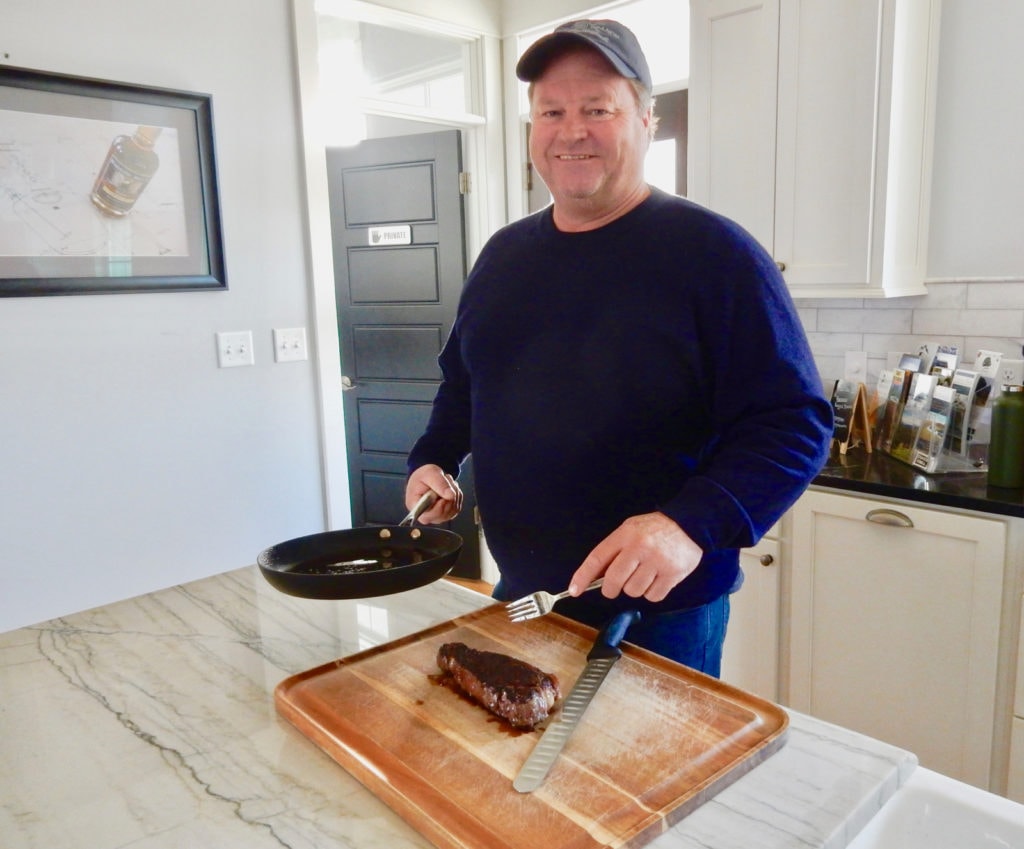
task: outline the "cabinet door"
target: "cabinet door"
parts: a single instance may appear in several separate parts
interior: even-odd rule
[[[1014,714],[1024,720],[1024,596],[1021,597],[1021,605],[1018,638],[1018,663],[1016,677],[1016,686],[1014,704]],[[1024,768],[1024,750],[1021,754],[1022,768]]]
[[[1024,598],[1022,598],[1017,661],[1016,688],[1012,725],[1007,792],[1008,797],[1016,801],[1024,803]]]
[[[724,647],[721,678],[728,683],[772,701],[778,701],[779,597],[779,543],[777,539],[763,538],[756,546],[742,550],[740,558],[745,577],[742,588],[730,597],[730,618]]]
[[[777,52],[778,42],[778,0],[691,0],[691,66],[689,104],[688,171],[688,197],[740,223],[771,253],[774,225]]]
[[[925,294],[924,286],[940,0],[834,0],[825,4],[788,0],[691,0],[691,57],[688,185],[691,198],[739,222],[767,248],[781,268],[792,293],[799,297],[885,297]]]
[[[1012,725],[1011,752],[1007,790],[1007,797],[1018,802],[1024,803],[1024,718],[1018,716],[1013,718]]]
[[[879,3],[857,0],[823,3],[804,3],[782,0],[779,27],[778,143],[774,258],[785,265],[785,279],[791,287],[811,285],[866,285],[869,278],[869,254],[878,79]]]
[[[792,511],[792,587],[790,633],[790,702],[791,706],[914,752],[926,767],[988,790],[993,735],[997,656],[1006,529],[1004,522],[811,490],[802,497]]]

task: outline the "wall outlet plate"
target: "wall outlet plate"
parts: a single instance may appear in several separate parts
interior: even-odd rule
[[[1001,358],[998,369],[998,383],[1005,385],[1024,385],[1024,360]]]
[[[216,333],[218,360],[219,367],[223,368],[254,365],[252,331],[247,331],[221,332]]]

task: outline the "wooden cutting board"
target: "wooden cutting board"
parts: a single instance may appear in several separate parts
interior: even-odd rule
[[[503,606],[496,604],[390,643],[290,677],[279,684],[274,697],[278,712],[440,849],[585,849],[589,847],[638,847],[647,843],[776,751],[784,742],[789,719],[780,707],[625,642],[622,659],[613,667],[543,785],[531,794],[519,794],[511,783],[542,733],[517,731],[440,683],[435,654],[443,642],[464,642],[471,647],[510,654],[557,676],[566,695],[582,670],[596,631],[557,614],[518,624],[509,622]]]

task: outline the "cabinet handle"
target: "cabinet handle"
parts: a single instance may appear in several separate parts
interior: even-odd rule
[[[786,269],[786,263],[783,261],[776,261],[776,266],[780,272],[784,272]]]
[[[767,567],[771,566],[774,562],[774,557],[770,554],[762,554],[759,559],[760,565]]]
[[[881,508],[869,511],[866,515],[866,520],[880,524],[899,527],[914,528],[914,523],[906,514],[892,509]]]

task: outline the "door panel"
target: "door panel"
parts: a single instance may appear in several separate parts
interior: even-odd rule
[[[341,357],[347,389],[343,398],[354,526],[395,524],[403,514],[407,454],[426,425],[441,374],[437,359],[453,323],[466,272],[463,205],[460,191],[461,139],[458,130],[371,140],[352,148],[328,148],[327,157]],[[450,527],[467,541],[454,573],[469,578],[480,575],[471,469],[465,468],[460,478],[468,505]]]
[[[439,381],[442,376],[436,358],[443,341],[438,327],[422,327],[396,326],[392,327],[360,327],[353,330],[354,371],[358,380],[387,380],[398,374],[403,375],[405,379]]]
[[[364,169],[352,168],[343,173],[343,186],[346,224],[351,227],[367,226],[385,223],[407,223],[415,221],[431,221],[435,219],[435,170],[432,162],[401,164],[375,164]],[[377,141],[392,142],[392,139],[367,141],[364,146],[375,147]]]
[[[417,302],[425,304],[438,303],[440,299],[440,286],[437,250],[431,246],[411,248],[381,248],[353,249],[348,253],[350,286],[352,303],[364,305]]]
[[[361,429],[360,438],[360,446],[364,451],[381,454],[404,454],[423,431],[427,423],[431,407],[430,403],[411,404],[407,401],[399,402],[380,400],[365,400],[358,403],[358,417]]]

